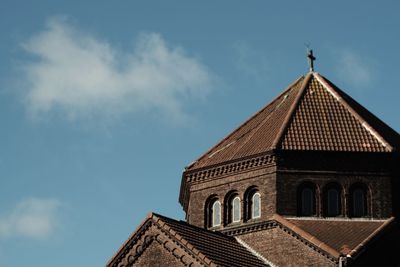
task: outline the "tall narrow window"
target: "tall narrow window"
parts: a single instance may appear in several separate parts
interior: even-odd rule
[[[253,194],[251,204],[251,218],[253,219],[261,217],[261,198],[259,193],[257,192]]]
[[[232,201],[232,222],[239,222],[241,218],[241,206],[240,199],[237,195]]]
[[[213,227],[221,225],[221,205],[219,201],[215,201],[213,205],[212,206],[211,216],[212,218],[212,224],[211,226]]]
[[[336,184],[331,184],[326,187],[326,189],[324,195],[324,205],[325,203],[324,215],[328,217],[333,217],[341,215],[341,193],[340,186]]]
[[[350,199],[349,203],[350,207],[350,216],[353,217],[362,217],[367,216],[368,212],[367,205],[367,199],[365,186],[358,184],[360,185],[353,186],[350,190]]]
[[[298,215],[301,216],[312,216],[316,215],[316,197],[315,193],[316,189],[316,185],[310,182],[305,182],[299,186],[297,193],[298,209]]]
[[[310,216],[314,214],[314,194],[311,188],[304,188],[302,191],[301,197],[302,201],[301,210],[302,215],[306,216]]]

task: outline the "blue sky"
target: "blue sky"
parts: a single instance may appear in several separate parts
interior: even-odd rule
[[[150,210],[178,219],[185,218],[178,201],[182,169],[269,101],[295,79],[307,72],[306,49],[305,44],[310,43],[317,57],[316,69],[399,132],[400,128],[399,106],[400,92],[398,84],[400,48],[400,4],[396,1],[277,1],[116,1],[40,1],[34,2],[1,0],[0,19],[0,119],[2,123],[0,138],[0,266],[103,266]]]

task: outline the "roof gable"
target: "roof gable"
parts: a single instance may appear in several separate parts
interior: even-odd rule
[[[152,213],[131,236],[114,256],[107,265],[109,267],[119,267],[121,263],[125,266],[131,266],[138,260],[143,253],[153,242],[157,242],[172,255],[173,255],[182,262],[182,266],[224,266],[241,267],[246,266],[263,267],[268,266],[263,260],[254,255],[237,241],[235,238],[227,236],[217,232],[210,231],[190,225],[182,221],[178,221],[159,215]],[[154,258],[159,255],[153,255]]]
[[[298,79],[273,101],[258,112],[188,167],[187,170],[198,169],[257,155],[277,149],[282,150],[333,151],[348,152],[391,152],[400,147],[400,135],[367,110],[321,75],[313,71]]]

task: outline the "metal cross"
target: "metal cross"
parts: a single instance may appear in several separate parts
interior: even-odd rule
[[[310,72],[313,72],[314,70],[314,62],[316,59],[316,58],[313,54],[313,50],[311,49],[309,49],[307,57],[308,57],[309,66],[310,70]]]

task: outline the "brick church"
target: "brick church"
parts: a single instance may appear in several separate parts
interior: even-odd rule
[[[215,266],[236,267],[279,266],[400,266],[400,135],[323,76],[313,70],[311,53],[311,67],[309,72],[295,81],[277,97],[190,165],[183,171],[179,200],[186,214],[186,221],[178,221],[152,212],[127,240],[107,264],[108,267],[149,266]]]

